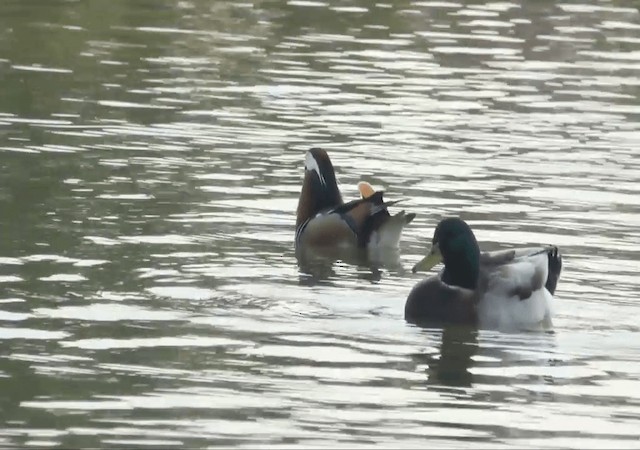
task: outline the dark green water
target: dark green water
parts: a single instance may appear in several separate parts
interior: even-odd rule
[[[640,252],[640,13],[634,1],[615,2],[297,1],[240,2],[2,0],[0,12],[0,446],[13,447],[309,447],[639,447],[640,387],[639,264]],[[556,296],[555,334],[515,334],[454,329],[419,329],[403,322],[404,299],[420,277],[407,270],[423,255],[437,219],[454,213],[469,220],[486,249],[554,242],[563,248],[565,265]],[[378,268],[338,262],[311,270],[299,268],[291,245],[305,149],[321,145],[330,151],[345,198],[357,196],[356,183],[364,178],[419,215],[404,234],[398,263]]]

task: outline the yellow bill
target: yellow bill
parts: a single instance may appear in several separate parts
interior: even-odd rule
[[[412,268],[412,272],[415,273],[418,271],[427,271],[429,270],[442,261],[442,255],[439,248],[439,246],[436,242],[432,247],[428,255],[420,261]]]

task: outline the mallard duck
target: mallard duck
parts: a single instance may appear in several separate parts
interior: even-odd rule
[[[383,191],[375,191],[367,182],[360,182],[358,186],[361,198],[344,203],[338,187],[334,168],[328,155],[323,149],[313,148],[305,154],[305,173],[297,210],[295,242],[297,246],[332,246],[346,244],[362,248],[383,247],[397,247],[404,227],[414,219],[415,214],[402,211],[392,216],[389,213],[387,207],[399,201],[384,202]]]
[[[483,328],[504,329],[538,329],[551,327],[552,301],[562,266],[561,256],[556,246],[513,249],[490,252],[481,252],[473,232],[467,223],[459,218],[447,218],[439,222],[433,235],[430,253],[413,267],[413,272],[430,269],[440,262],[444,262],[444,269],[438,274],[421,281],[410,292],[405,307],[405,318],[411,322],[425,322],[474,323]]]

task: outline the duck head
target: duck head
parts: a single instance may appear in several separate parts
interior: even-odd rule
[[[343,204],[342,198],[338,188],[334,168],[328,155],[325,150],[318,148],[313,148],[306,153],[305,160],[305,173],[297,210],[297,216],[296,227],[298,227],[308,219],[324,209],[334,207]]]
[[[431,249],[428,255],[415,265],[412,270],[415,274],[418,270],[426,271],[443,261],[445,268],[442,275],[442,281],[448,284],[474,290],[478,283],[480,268],[480,250],[474,234],[468,224],[459,218],[447,218],[440,221],[434,232]]]

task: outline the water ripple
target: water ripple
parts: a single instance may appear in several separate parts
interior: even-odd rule
[[[0,126],[3,251],[0,255],[0,339],[0,378],[5,384],[0,446],[328,447],[461,447],[635,447],[638,437],[640,354],[636,295],[640,237],[638,87],[640,13],[632,2],[572,3],[412,1],[405,4],[292,0],[267,3],[199,2],[118,3],[106,10],[65,1],[34,6],[24,2],[0,2],[0,47],[3,51]],[[564,252],[564,268],[556,296],[554,334],[508,334],[451,327],[424,329],[403,322],[403,304],[409,290],[420,278],[408,270],[425,251],[438,218],[456,213],[470,222],[485,249],[555,242]],[[384,264],[326,260],[306,265],[295,260],[292,238],[305,149],[319,145],[329,150],[345,200],[358,197],[357,184],[363,178],[418,216],[405,233],[399,254]]]

